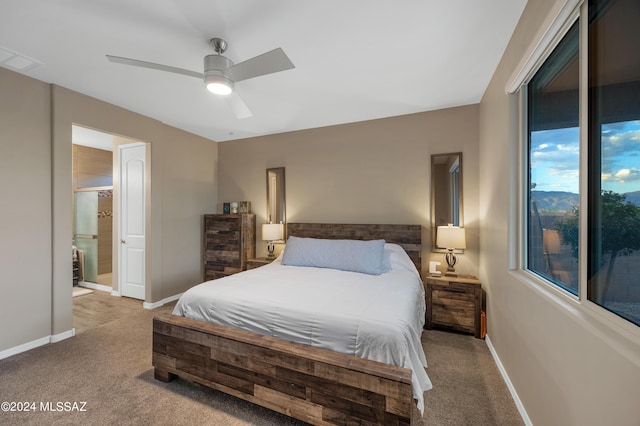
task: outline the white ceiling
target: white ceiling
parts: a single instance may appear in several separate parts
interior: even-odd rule
[[[221,141],[407,114],[479,102],[524,8],[526,0],[206,0],[0,0],[0,66],[15,70],[20,61],[2,60],[15,51],[37,64],[18,71],[37,79],[56,84],[159,120],[170,125],[216,141]],[[295,65],[295,69],[239,82],[235,88],[254,114],[252,118],[237,120],[224,100],[208,92],[201,81],[191,77],[108,62],[105,54],[138,59],[202,72],[204,56],[214,52],[208,41],[215,36],[223,38],[230,44],[224,55],[236,63],[281,46]]]

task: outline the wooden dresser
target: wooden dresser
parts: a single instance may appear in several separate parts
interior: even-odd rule
[[[472,334],[478,338],[484,338],[485,329],[484,328],[483,313],[486,309],[485,294],[480,282],[476,277],[469,275],[461,275],[457,276],[426,277],[425,281],[426,287],[426,308],[425,329],[435,328]]]
[[[205,281],[219,278],[243,271],[246,265],[246,260],[255,258],[256,234],[256,214],[214,214],[212,215],[204,215],[203,257],[204,267],[204,277]]]

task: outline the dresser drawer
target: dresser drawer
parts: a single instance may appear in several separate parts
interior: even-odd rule
[[[465,328],[469,332],[473,332],[473,328],[475,324],[474,317],[474,311],[475,307],[474,300],[474,295],[463,289],[444,287],[442,288],[434,288],[432,291],[432,321],[444,325],[456,326]]]

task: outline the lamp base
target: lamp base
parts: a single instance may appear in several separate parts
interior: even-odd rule
[[[270,241],[267,246],[268,253],[267,257],[270,258],[274,258],[275,256],[274,252],[275,250],[275,246],[273,242],[271,241]]]
[[[445,271],[445,276],[456,276],[458,275],[454,267],[457,261],[457,259],[453,251],[453,249],[448,249],[447,253],[445,255],[445,260],[448,266],[446,273]]]

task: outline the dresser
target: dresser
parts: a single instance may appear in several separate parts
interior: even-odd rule
[[[242,271],[246,268],[246,260],[255,258],[256,234],[256,214],[213,214],[211,215],[204,215],[203,238],[204,281],[220,278]]]
[[[476,277],[469,275],[461,275],[457,276],[448,276],[434,277],[430,276],[425,279],[426,316],[425,321],[425,329],[435,328],[471,334],[478,338],[483,338],[486,331],[486,325],[484,313],[486,309],[485,294],[480,282]]]

